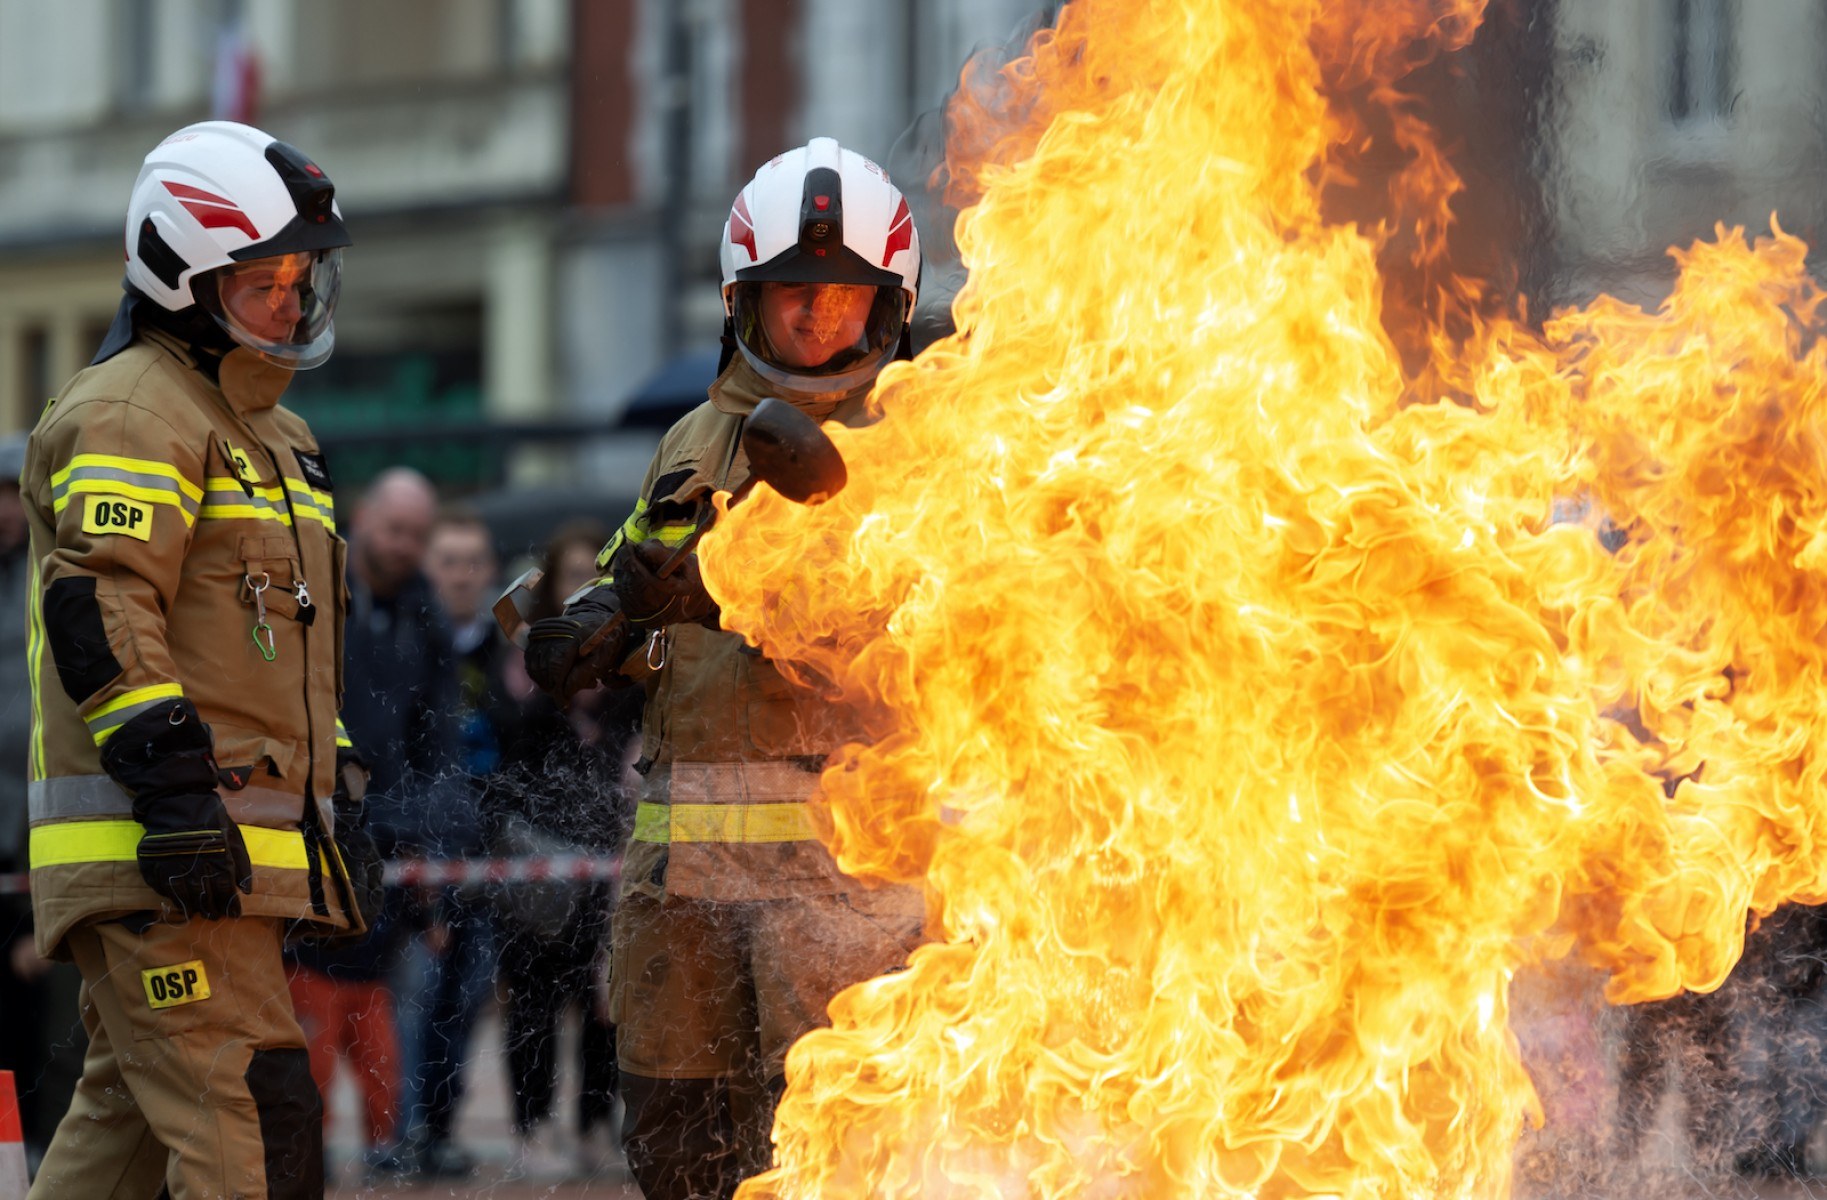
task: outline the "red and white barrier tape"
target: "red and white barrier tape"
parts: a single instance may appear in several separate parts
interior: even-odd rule
[[[27,1167],[21,1123],[13,1072],[0,1070],[0,1200],[25,1200],[28,1188]]]
[[[385,865],[385,882],[395,886],[464,887],[489,886],[560,881],[583,882],[616,882],[620,875],[620,859],[584,854],[562,854],[505,858],[434,859],[392,861]],[[0,895],[22,895],[29,892],[28,874],[0,874]]]

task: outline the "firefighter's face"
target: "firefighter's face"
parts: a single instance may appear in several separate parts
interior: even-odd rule
[[[874,298],[875,288],[857,285],[798,283],[763,283],[760,308],[764,333],[784,366],[802,368],[820,368],[839,351],[852,346],[862,338]]]
[[[255,260],[222,269],[217,285],[221,305],[227,315],[254,336],[269,342],[282,343],[289,341],[302,315],[300,287],[307,281],[311,255],[300,253]]]

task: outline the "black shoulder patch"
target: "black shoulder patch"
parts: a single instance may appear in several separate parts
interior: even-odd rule
[[[46,634],[61,683],[73,701],[80,704],[117,677],[123,668],[112,652],[95,595],[96,579],[85,575],[60,578],[48,586],[43,597],[43,615]]]
[[[320,452],[312,452],[301,450],[294,450],[295,455],[306,482],[313,488],[326,491],[333,491],[333,484],[325,456]]]
[[[653,503],[671,498],[678,488],[692,478],[696,471],[695,466],[669,472],[657,479],[649,494],[649,502]]]

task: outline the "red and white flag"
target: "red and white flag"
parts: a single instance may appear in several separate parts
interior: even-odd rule
[[[258,115],[261,72],[258,54],[244,23],[236,22],[224,27],[218,35],[212,93],[212,117],[253,125]]]

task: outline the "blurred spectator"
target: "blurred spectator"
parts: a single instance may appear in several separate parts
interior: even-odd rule
[[[348,573],[351,601],[346,632],[343,719],[350,738],[369,763],[368,824],[384,856],[462,852],[476,821],[472,801],[456,775],[451,640],[421,569],[436,505],[435,491],[419,473],[397,467],[377,477],[355,511]],[[418,897],[402,889],[389,889],[381,913],[365,939],[297,948],[294,997],[312,1043],[313,1071],[327,1079],[329,1056],[338,1049],[347,1054],[365,1095],[373,1164],[398,1171],[409,1103],[423,1093],[411,1071],[411,1035],[421,1016],[415,1008],[400,1012],[390,983],[411,933],[423,924]],[[407,1165],[416,1171],[422,1155]]]
[[[616,1160],[612,1120],[616,1075],[614,1034],[596,994],[603,967],[612,891],[607,884],[556,882],[505,888],[498,899],[501,979],[506,999],[504,1037],[516,1132],[521,1138],[519,1171],[536,1180],[595,1174]],[[618,852],[631,826],[637,777],[631,772],[642,697],[635,691],[612,694],[600,689],[575,699],[569,715],[528,680],[516,656],[509,660],[501,720],[503,762],[484,797],[494,852],[506,856]],[[596,577],[594,555],[609,531],[594,521],[564,526],[549,543],[532,616],[536,619],[561,612],[564,597]],[[559,1026],[568,1008],[580,1012],[578,1138],[574,1161],[560,1147],[562,1122],[553,1120]]]
[[[15,1071],[28,1157],[35,1166],[68,1105],[81,1069],[85,1040],[77,1015],[80,974],[69,964],[54,964],[39,957],[34,947],[30,897],[26,892],[0,894],[0,1015],[0,1069]],[[23,874],[29,869],[27,781],[32,704],[26,665],[27,591],[30,569],[26,521],[18,481],[24,461],[26,434],[0,439],[0,654],[8,667],[0,673],[0,874]]]
[[[353,1075],[362,1100],[369,1159],[393,1145],[401,1091],[398,1038],[391,991],[385,977],[389,959],[397,955],[400,931],[407,927],[396,908],[397,900],[391,896],[368,933],[356,946],[308,947],[292,952],[289,982],[295,1012],[307,1039],[312,1077],[324,1099],[325,1134],[333,1120],[330,1103],[336,1057],[342,1056]]]
[[[497,586],[498,558],[490,531],[480,515],[469,509],[452,508],[440,513],[432,528],[424,569],[451,630],[460,696],[457,711],[460,763],[469,775],[479,780],[491,774],[501,762],[501,749],[495,709],[506,699],[501,693],[501,661],[507,646],[489,608]]]
[[[370,761],[369,824],[384,853],[458,858],[480,849],[480,826],[475,792],[461,766],[457,728],[458,692],[451,632],[423,569],[437,510],[436,489],[418,472],[396,466],[375,478],[356,513],[350,559],[351,604],[347,639],[344,720],[353,740]],[[463,1177],[473,1170],[474,1160],[451,1141],[471,1029],[492,985],[490,930],[473,906],[452,889],[437,899],[427,937],[373,965],[392,974],[401,1033],[402,1121],[393,1151],[375,1163],[379,1172],[399,1176]],[[397,913],[405,920],[413,908],[399,895]]]

